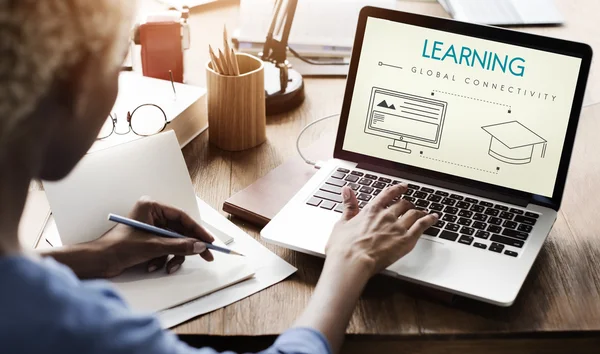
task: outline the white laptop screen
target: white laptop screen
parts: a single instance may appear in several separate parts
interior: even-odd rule
[[[582,59],[578,58],[375,18],[368,18],[364,36],[343,146],[344,150],[552,198]]]

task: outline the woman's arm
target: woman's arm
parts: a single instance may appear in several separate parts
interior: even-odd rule
[[[359,213],[358,201],[350,188],[344,187],[343,192],[345,210],[341,220],[336,225],[329,240],[326,251],[327,256],[323,271],[309,304],[295,324],[298,327],[309,327],[318,330],[328,339],[332,352],[338,353],[343,342],[345,331],[357,302],[369,278],[373,275],[381,271],[412,250],[422,233],[437,221],[437,215],[428,215],[415,209],[412,204],[404,200],[394,201],[406,191],[407,185],[398,185],[389,188],[384,191]]]

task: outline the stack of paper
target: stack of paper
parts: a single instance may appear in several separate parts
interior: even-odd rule
[[[460,21],[494,25],[515,25],[538,24],[559,24],[563,22],[562,16],[552,0],[447,0],[437,0],[453,18]]]

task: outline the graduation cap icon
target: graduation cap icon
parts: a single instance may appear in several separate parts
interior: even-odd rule
[[[516,121],[506,122],[482,127],[482,129],[491,135],[491,139],[488,154],[500,161],[510,164],[527,164],[531,162],[535,145],[543,144],[541,153],[541,157],[544,158],[546,149],[547,141],[531,130],[522,124]]]

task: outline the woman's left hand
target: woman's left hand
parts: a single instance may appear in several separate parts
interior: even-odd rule
[[[165,268],[168,274],[177,271],[185,260],[185,256],[199,255],[208,262],[213,261],[213,256],[202,241],[210,243],[214,242],[214,237],[182,210],[156,202],[145,197],[138,201],[128,216],[133,219],[162,228],[166,228],[189,237],[184,239],[162,238],[121,224],[117,225],[100,238],[92,243],[94,249],[98,250],[106,267],[103,277],[113,277],[119,275],[125,270],[138,264],[147,263],[147,271],[152,272]],[[169,260],[170,255],[174,256]]]

